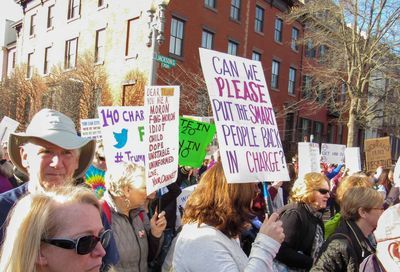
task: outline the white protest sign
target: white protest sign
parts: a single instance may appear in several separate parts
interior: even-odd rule
[[[185,208],[186,203],[189,197],[196,188],[197,186],[197,184],[190,186],[183,189],[181,193],[177,198],[177,207],[180,208]]]
[[[346,168],[349,169],[349,175],[351,175],[356,172],[361,171],[361,167],[360,148],[358,147],[349,147],[345,149],[345,160]]]
[[[105,154],[108,168],[116,168],[120,162],[132,162],[141,166],[145,166],[145,155],[147,152],[147,140],[144,136],[145,127],[148,123],[148,118],[146,118],[145,111],[143,106],[127,107],[121,107],[117,106],[113,107],[99,107],[98,109]]]
[[[400,157],[399,157],[396,164],[394,171],[394,181],[395,187],[400,187]]]
[[[305,142],[299,142],[298,145],[299,169],[298,167],[299,171],[298,177],[302,177],[306,174],[312,172],[316,172],[321,173],[320,162],[319,143]]]
[[[265,181],[285,181],[289,180],[285,158],[273,108],[264,76],[262,67],[260,62],[205,49],[200,48],[200,60],[210,99],[216,126],[221,158],[226,178],[229,183],[235,183]]]
[[[12,133],[18,128],[19,124],[19,122],[13,119],[6,116],[5,115],[0,123],[0,144],[4,142],[8,142],[8,140],[10,133]]]
[[[147,179],[147,193],[149,194],[176,181],[179,156],[179,86],[149,86],[145,88],[145,103],[146,113],[149,117],[149,121],[145,128],[145,134],[148,141],[148,151],[147,149],[148,158],[146,166]]]
[[[80,120],[81,132],[81,137],[88,138],[96,140],[101,140],[102,138],[101,131],[101,127],[100,120],[97,118],[93,118],[95,119],[82,119]]]
[[[345,145],[333,144],[322,143],[321,146],[321,161],[322,163],[335,164],[344,163],[345,159],[345,151],[346,147]]]

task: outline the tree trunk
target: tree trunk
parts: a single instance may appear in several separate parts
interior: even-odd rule
[[[351,102],[349,113],[349,117],[347,125],[348,130],[347,137],[347,147],[357,147],[358,145],[357,141],[358,139],[357,134],[358,136],[358,123],[356,118],[357,114],[357,99],[353,98]]]

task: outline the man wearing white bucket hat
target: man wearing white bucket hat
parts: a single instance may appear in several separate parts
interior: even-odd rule
[[[24,133],[11,133],[8,142],[8,151],[11,161],[17,169],[29,176],[29,182],[0,195],[0,245],[3,240],[3,230],[6,219],[9,212],[15,203],[25,194],[50,190],[54,187],[63,186],[83,176],[93,160],[95,149],[95,141],[87,138],[78,137],[73,121],[65,115],[57,111],[49,109],[43,109],[34,115],[29,125]]]

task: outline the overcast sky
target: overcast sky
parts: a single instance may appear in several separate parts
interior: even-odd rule
[[[21,18],[22,18],[22,8],[18,5],[16,4],[14,0],[0,0],[1,1],[0,8],[0,20],[3,21],[4,19],[17,20]]]

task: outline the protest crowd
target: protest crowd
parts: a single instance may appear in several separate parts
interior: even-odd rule
[[[132,271],[136,272],[179,271],[267,271],[275,272],[310,271],[389,271],[400,271],[400,217],[398,164],[389,168],[379,165],[374,169],[357,166],[344,152],[335,152],[343,158],[335,163],[330,162],[328,151],[330,147],[325,144],[320,156],[318,144],[310,142],[299,143],[298,152],[287,164],[284,154],[270,100],[255,72],[262,67],[253,65],[254,80],[259,81],[258,92],[226,94],[222,83],[211,95],[215,124],[179,116],[179,93],[175,86],[162,87],[156,86],[146,87],[145,107],[99,107],[101,139],[85,136],[84,131],[94,122],[82,122],[79,134],[71,118],[56,110],[42,109],[33,116],[25,131],[10,132],[1,150],[0,187],[0,272],[51,271]],[[246,112],[256,102],[262,111],[247,119]],[[206,79],[213,78],[210,71],[204,71]],[[202,61],[215,58],[203,54]],[[262,112],[270,112],[271,116],[264,116]],[[236,67],[247,67],[245,63]]]

